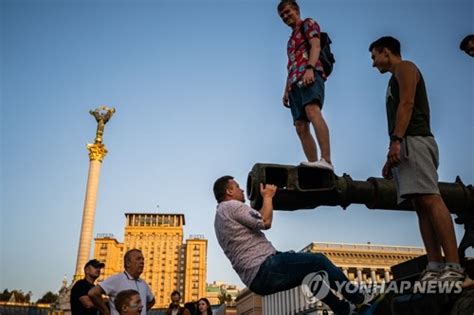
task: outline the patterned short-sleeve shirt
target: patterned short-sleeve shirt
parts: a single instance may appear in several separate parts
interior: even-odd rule
[[[287,67],[288,71],[288,85],[290,86],[301,79],[306,70],[306,65],[308,64],[310,47],[302,34],[302,30],[305,32],[307,40],[314,38],[320,38],[320,28],[317,22],[310,18],[308,18],[303,21],[303,29],[300,24],[295,27],[291,35],[287,45],[288,63]],[[322,65],[320,60],[318,60],[315,66],[316,70],[322,73],[323,79],[326,79]]]
[[[214,224],[216,236],[219,243],[225,254],[231,262],[234,269],[238,274],[245,285],[250,286],[258,271],[262,263],[270,256],[275,254],[276,250],[270,242],[266,238],[262,231],[265,227],[260,212],[237,200],[232,200],[219,203],[216,213]]]

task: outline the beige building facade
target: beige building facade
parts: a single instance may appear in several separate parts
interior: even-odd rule
[[[417,257],[426,254],[424,248],[415,247],[397,246],[362,244],[319,243],[313,242],[301,250],[304,252],[324,253],[336,266],[340,268],[350,281],[381,284],[383,281],[387,282],[393,279],[390,269],[392,266]]]
[[[236,300],[236,306],[237,314],[242,315],[262,315],[262,296],[252,293],[248,288],[244,288],[239,294]]]
[[[98,279],[100,281],[116,273],[123,271],[123,257],[126,251],[135,248],[142,250],[145,260],[145,267],[141,277],[149,284],[156,300],[155,307],[167,307],[170,302],[170,295],[172,291],[177,290],[181,292],[184,301],[196,300],[205,294],[207,270],[207,240],[202,236],[192,236],[183,243],[183,227],[185,223],[184,214],[158,213],[125,213],[126,220],[123,243],[118,242],[112,235],[100,234],[95,238],[94,258],[104,262],[106,266],[103,275]]]
[[[200,297],[205,297],[206,291],[207,263],[207,241],[203,235],[191,235],[184,246],[185,257],[184,272],[184,286],[183,295],[184,301],[198,301]]]

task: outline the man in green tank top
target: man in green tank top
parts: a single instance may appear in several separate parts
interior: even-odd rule
[[[400,49],[400,42],[392,37],[386,36],[380,38],[372,43],[369,48],[374,67],[382,73],[390,72],[392,75],[388,84],[386,96],[386,105],[388,125],[388,133],[390,141],[386,162],[382,171],[383,178],[394,178],[396,183],[399,203],[407,198],[412,202],[418,216],[421,235],[427,252],[428,264],[426,269],[421,276],[420,281],[462,281],[466,275],[460,265],[457,250],[457,244],[452,219],[439,191],[437,170],[439,157],[437,145],[430,129],[430,115],[429,104],[425,84],[420,71],[414,63],[402,59]],[[445,255],[445,263],[442,257],[441,248]]]

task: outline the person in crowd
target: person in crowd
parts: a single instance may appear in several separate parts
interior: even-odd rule
[[[148,285],[140,276],[143,272],[144,266],[144,256],[140,249],[130,249],[124,256],[124,271],[110,277],[101,282],[89,291],[88,294],[95,305],[103,315],[119,315],[118,310],[116,310],[114,301],[118,293],[123,290],[132,289],[139,291],[141,302],[147,304],[141,311],[141,315],[146,315],[146,313],[155,303],[155,299]],[[106,305],[101,295],[107,295],[110,300],[110,311]]]
[[[198,305],[199,315],[210,315],[214,314],[212,312],[210,303],[208,299],[206,298],[202,298],[198,300]]]
[[[445,204],[439,190],[437,169],[439,162],[438,147],[430,126],[430,110],[425,82],[420,70],[413,62],[402,59],[400,42],[396,38],[389,36],[384,36],[371,43],[369,49],[374,66],[381,74],[390,73],[385,102],[388,124],[388,139],[389,145],[386,162],[382,170],[383,177],[389,179],[393,177],[395,179],[399,203],[406,199],[412,203],[417,213],[421,235],[427,252],[428,264],[419,281],[462,281],[465,276],[464,272],[459,263],[456,238],[452,219],[448,209]],[[442,251],[445,256],[445,262],[442,256]]]
[[[71,290],[70,299],[71,311],[72,315],[98,315],[98,309],[97,309],[88,295],[89,290],[95,286],[95,282],[99,277],[101,273],[101,269],[105,267],[105,264],[100,262],[96,259],[92,259],[85,264],[84,269],[85,277],[74,284]]]
[[[291,28],[292,32],[287,45],[288,62],[287,67],[288,75],[286,81],[282,100],[283,105],[290,108],[295,128],[303,148],[307,161],[303,161],[301,165],[316,167],[333,171],[334,169],[331,161],[329,131],[328,127],[322,113],[322,109],[324,101],[326,75],[319,57],[320,51],[320,28],[317,22],[311,18],[301,19],[299,6],[295,0],[282,0],[277,7],[278,13],[283,22]],[[321,152],[321,159],[318,160],[317,146],[314,138],[311,133],[310,124],[314,129]]]
[[[166,315],[191,315],[188,309],[185,308],[180,305],[181,297],[181,296],[180,292],[175,290],[171,294],[170,299],[171,297],[171,302],[166,312]]]
[[[232,176],[223,176],[215,181],[213,191],[218,204],[214,222],[215,233],[219,244],[235,270],[243,282],[251,291],[260,295],[267,295],[305,285],[308,288],[325,287],[323,291],[309,293],[315,295],[308,298],[318,298],[339,315],[354,314],[359,309],[370,304],[375,295],[366,294],[350,283],[342,271],[337,267],[322,253],[278,252],[262,231],[270,229],[273,221],[273,198],[276,192],[276,186],[268,184],[260,184],[260,193],[263,198],[263,204],[261,210],[256,210],[246,205],[244,193]],[[340,299],[328,288],[339,290],[344,299]],[[315,285],[316,281],[322,285]]]
[[[474,34],[470,34],[463,38],[463,39],[460,44],[460,49],[465,52],[465,53],[471,57],[474,57]]]
[[[115,308],[119,313],[121,315],[140,315],[143,308],[143,305],[141,301],[139,292],[130,288],[129,290],[120,291],[117,295],[114,302]]]

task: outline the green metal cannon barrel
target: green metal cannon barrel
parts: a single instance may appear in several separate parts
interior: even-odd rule
[[[362,204],[370,209],[414,211],[412,204],[406,201],[398,205],[395,181],[372,177],[364,181],[356,181],[346,174],[340,177],[330,171],[311,167],[274,164],[255,164],[248,176],[247,183],[247,195],[253,208],[259,209],[262,205],[262,199],[259,189],[259,183],[274,184],[278,188],[273,201],[274,210],[285,210],[289,211],[303,209],[313,209],[319,206],[340,206],[345,209],[351,204]],[[443,199],[451,213],[457,215],[456,223],[464,224],[466,232],[461,243],[459,250],[462,255],[467,247],[474,246],[474,190],[472,185],[465,186],[458,176],[453,183],[439,182],[439,188]]]

